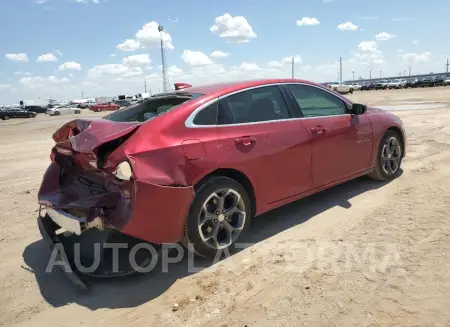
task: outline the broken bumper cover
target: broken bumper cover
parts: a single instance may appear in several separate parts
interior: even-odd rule
[[[79,176],[85,180],[81,183],[77,180],[77,176],[69,176],[66,186],[60,187],[61,169],[57,163],[51,163],[46,172],[38,196],[39,203],[48,209],[52,219],[62,227],[76,234],[83,232],[84,225],[99,225],[94,221],[100,219],[103,226],[116,229],[125,234],[150,242],[159,244],[179,242],[183,236],[184,226],[189,210],[195,194],[192,186],[162,186],[138,180],[131,181],[120,185],[113,181],[115,177],[86,172]],[[71,210],[86,212],[85,218],[75,217]],[[86,180],[95,185],[87,185]],[[97,191],[102,190],[103,194]]]
[[[60,245],[64,246],[63,240],[61,236],[56,234],[56,231],[62,227],[58,226],[47,214],[44,216],[38,216],[38,224],[39,230],[45,242],[50,248],[53,253],[55,246]],[[89,291],[91,287],[79,272],[75,268],[73,259],[64,252],[59,252],[58,250],[57,255],[54,259],[64,263],[62,266],[62,270],[65,274],[75,286],[81,290],[85,291]],[[66,267],[70,267],[70,269],[66,269]]]

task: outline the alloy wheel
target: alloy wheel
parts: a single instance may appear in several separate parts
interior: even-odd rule
[[[211,194],[205,201],[202,206],[198,219],[198,228],[199,234],[203,242],[209,247],[217,250],[229,247],[239,236],[244,229],[246,218],[246,208],[242,197],[235,189],[220,189]]]
[[[400,143],[396,137],[391,137],[386,140],[383,146],[381,153],[381,158],[382,168],[385,173],[390,176],[394,175],[397,171],[399,169],[402,157],[402,152]]]

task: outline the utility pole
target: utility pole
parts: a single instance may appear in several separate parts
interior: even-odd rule
[[[409,66],[409,76],[411,76],[411,66]]]
[[[340,80],[340,74],[338,71],[337,76],[338,83]]]
[[[144,83],[144,92],[147,93],[147,85],[145,80]]]
[[[372,70],[373,69],[369,69],[369,79],[372,79],[372,74],[371,76]]]
[[[82,95],[82,99],[84,99],[84,93],[82,89],[81,93]]]
[[[450,63],[449,65],[449,60],[447,57],[446,64],[446,70],[447,74],[449,71],[449,67]]]
[[[292,68],[291,66],[292,72],[292,79],[294,79],[294,74],[295,76],[294,71],[294,60],[295,62],[294,57],[292,57]]]
[[[382,76],[382,71],[380,69],[380,79]]]
[[[355,73],[353,69],[352,71],[353,79],[352,79],[354,82],[355,78]]]
[[[342,73],[342,57],[340,57],[340,71],[339,76],[340,74],[340,80],[339,80],[342,85],[342,76],[343,78]]]
[[[406,76],[406,70],[404,70],[404,76]]]
[[[164,44],[163,37],[164,27],[161,25],[158,26],[158,30],[160,33],[160,37],[161,57],[162,70],[163,88],[163,92],[167,92],[169,88],[169,84],[167,72],[167,66],[166,62]]]

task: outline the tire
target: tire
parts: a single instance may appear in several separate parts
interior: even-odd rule
[[[60,112],[56,111],[54,112],[54,116],[59,116],[60,114]]]
[[[29,118],[34,118],[34,115],[33,114],[29,114],[28,117]]]
[[[399,176],[401,169],[403,150],[404,145],[400,136],[398,133],[389,130],[385,134],[381,140],[378,148],[374,171],[368,174],[369,178],[370,177],[377,180],[386,181],[392,180]],[[395,145],[395,149],[389,152],[389,143],[391,146]],[[387,165],[383,164],[387,161]]]
[[[208,258],[215,258],[219,251],[226,250],[232,252],[235,248],[236,242],[248,228],[252,217],[251,202],[246,190],[242,185],[235,180],[224,176],[212,176],[203,182],[196,190],[196,194],[188,215],[185,226],[184,236],[182,243],[187,249],[196,254]],[[224,206],[229,208],[233,205],[232,202],[236,200],[235,209],[240,210],[232,214],[228,220],[224,211],[219,212],[216,206],[220,206],[220,199],[224,199],[225,204]],[[212,219],[208,219],[203,222],[203,227],[200,227],[200,217],[204,214],[206,206],[211,214]],[[238,228],[231,232],[227,230],[226,226]],[[214,194],[220,195],[216,198]],[[212,237],[207,237],[209,233]],[[217,219],[213,218],[217,215]]]
[[[5,117],[4,115],[2,119],[5,120],[9,120],[10,117],[6,115]]]
[[[80,114],[82,112],[79,110],[75,110],[74,114],[75,113],[76,114]]]

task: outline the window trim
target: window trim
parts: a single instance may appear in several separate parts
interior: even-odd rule
[[[190,128],[212,128],[236,126],[244,126],[258,124],[263,124],[281,122],[289,120],[321,119],[330,117],[349,116],[350,114],[348,110],[352,103],[345,99],[338,96],[329,90],[312,84],[299,82],[286,82],[282,83],[272,83],[248,87],[234,91],[210,100],[202,104],[191,113],[185,121],[185,127]],[[280,91],[291,116],[291,118],[266,121],[234,124],[214,125],[197,125],[193,123],[195,117],[199,112],[215,102],[215,101],[219,102],[221,100],[233,95],[243,92],[268,86],[281,86]],[[329,93],[340,100],[345,104],[347,113],[342,115],[310,117],[297,117],[293,116],[291,106],[294,105],[298,105],[294,99],[286,98],[283,90],[288,93],[292,94],[289,89],[286,88],[287,85],[305,85],[319,89]]]

